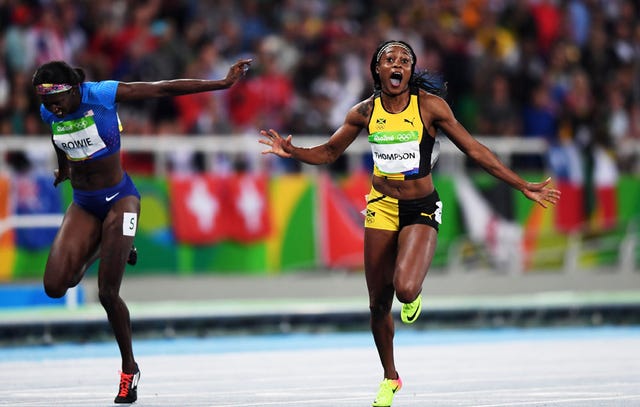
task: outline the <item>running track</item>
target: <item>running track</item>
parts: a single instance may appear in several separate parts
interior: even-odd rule
[[[397,367],[404,381],[404,387],[397,395],[393,407],[460,406],[488,407],[507,406],[640,406],[640,327],[506,328],[501,329],[423,330],[399,325],[396,334]],[[333,407],[370,406],[381,377],[381,372],[370,334],[366,332],[329,332],[262,335],[223,335],[200,338],[186,337],[171,339],[135,339],[134,347],[142,373],[137,406],[182,406],[241,407],[258,406]],[[117,390],[119,358],[114,341],[79,344],[75,343],[0,348],[0,405],[19,406],[110,406]]]

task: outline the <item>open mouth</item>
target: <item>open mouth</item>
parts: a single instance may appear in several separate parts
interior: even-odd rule
[[[399,86],[402,80],[402,74],[399,72],[393,72],[390,77],[390,81],[392,86]]]

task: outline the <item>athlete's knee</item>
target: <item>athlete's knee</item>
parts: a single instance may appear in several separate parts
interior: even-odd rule
[[[59,298],[65,295],[68,289],[77,286],[82,279],[90,263],[83,264],[81,258],[77,253],[71,254],[53,248],[46,263],[43,279],[44,292],[51,298]]]
[[[98,294],[99,301],[105,309],[109,309],[111,307],[117,302],[119,298],[119,291],[110,287],[100,287]]]
[[[420,293],[422,288],[421,284],[413,281],[402,281],[396,283],[396,296],[399,301],[403,303],[409,303],[415,300]]]
[[[392,306],[392,302],[372,301],[369,306],[370,312],[372,319],[378,319],[386,317],[391,311]]]
[[[57,281],[49,281],[45,279],[43,283],[45,294],[51,298],[59,298],[63,297],[66,293],[68,286]]]

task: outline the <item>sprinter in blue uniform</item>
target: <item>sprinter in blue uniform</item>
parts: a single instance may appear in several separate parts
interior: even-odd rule
[[[44,288],[49,297],[61,298],[68,289],[78,284],[89,266],[100,258],[98,273],[99,299],[106,312],[120,351],[122,360],[120,385],[115,403],[133,403],[137,398],[137,387],[140,371],[133,355],[129,310],[119,294],[126,263],[135,263],[133,244],[140,212],[140,196],[134,184],[122,167],[120,153],[120,133],[122,128],[117,111],[117,102],[182,95],[229,88],[241,78],[249,67],[251,59],[238,61],[230,67],[226,78],[218,80],[184,79],[128,83],[109,80],[97,82],[88,82],[82,69],[72,67],[62,61],[54,61],[43,64],[35,72],[32,83],[42,102],[40,109],[42,119],[49,127],[58,161],[58,169],[54,171],[56,185],[68,179],[73,189],[73,201],[68,208],[52,245],[43,277]]]
[[[424,280],[434,255],[443,206],[436,191],[431,174],[432,157],[436,132],[441,131],[461,150],[491,174],[521,192],[528,198],[544,207],[559,200],[559,191],[549,187],[550,179],[537,183],[527,182],[508,168],[487,148],[470,135],[454,116],[449,106],[442,97],[442,88],[425,72],[415,72],[416,56],[410,45],[402,41],[388,41],[379,45],[372,56],[370,66],[374,87],[373,95],[352,107],[347,114],[344,122],[325,143],[309,148],[298,147],[292,144],[292,135],[283,138],[274,129],[262,130],[259,142],[270,147],[262,154],[272,154],[316,165],[333,163],[364,129],[368,133],[374,164],[371,190],[368,195],[364,228],[364,267],[369,296],[371,329],[383,369],[383,378],[373,403],[374,407],[391,407],[394,395],[403,386],[395,366],[393,342],[394,322],[390,312],[395,295],[402,304],[401,319],[404,323],[414,323],[421,312],[421,292]]]

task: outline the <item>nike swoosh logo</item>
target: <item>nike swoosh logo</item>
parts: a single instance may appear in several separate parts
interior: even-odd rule
[[[418,312],[418,310],[420,309],[418,306],[412,315],[406,317],[408,322],[412,322],[416,317],[416,315]]]
[[[120,192],[118,192],[113,195],[105,197],[106,202],[110,202],[112,200],[120,194]]]

